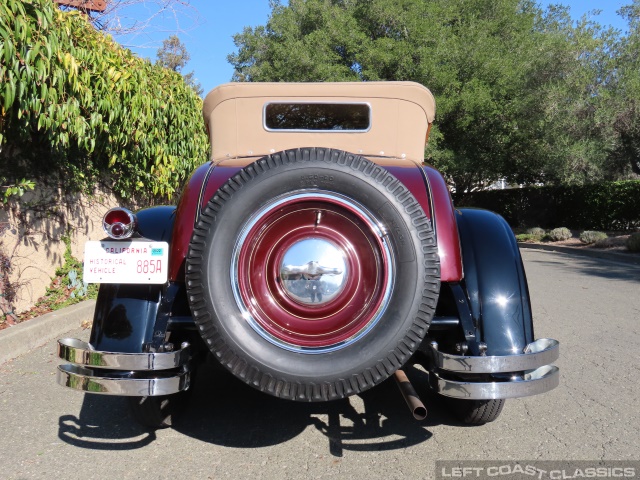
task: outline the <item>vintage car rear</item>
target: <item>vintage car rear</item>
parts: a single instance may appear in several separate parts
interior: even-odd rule
[[[488,211],[454,208],[444,179],[433,167],[423,165],[424,147],[436,112],[433,97],[425,87],[412,82],[371,82],[363,83],[250,83],[222,85],[209,93],[204,102],[204,118],[211,143],[212,159],[194,171],[176,207],[155,207],[132,213],[120,208],[107,213],[103,221],[108,238],[87,244],[84,274],[101,285],[90,340],[60,339],[59,356],[70,363],[59,366],[58,383],[81,391],[129,396],[137,419],[148,426],[167,426],[171,408],[190,386],[195,370],[209,356],[244,382],[267,394],[293,401],[329,401],[361,393],[394,375],[407,388],[403,367],[420,364],[428,373],[428,384],[436,393],[451,398],[447,404],[467,423],[480,424],[496,419],[506,399],[543,393],[558,385],[558,341],[535,338],[525,274],[515,239],[504,219]],[[408,399],[416,399],[409,387]]]

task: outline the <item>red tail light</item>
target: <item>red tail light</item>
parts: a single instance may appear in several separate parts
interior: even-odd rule
[[[116,239],[125,239],[131,237],[135,230],[136,224],[137,223],[135,215],[127,209],[119,207],[117,207],[108,211],[103,218],[103,228],[109,237]]]

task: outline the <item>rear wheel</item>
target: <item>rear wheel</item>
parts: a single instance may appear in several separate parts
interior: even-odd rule
[[[160,429],[172,427],[176,416],[182,414],[186,408],[194,390],[195,381],[199,368],[199,364],[202,360],[202,355],[198,355],[191,360],[189,388],[180,392],[168,395],[140,397],[127,397],[130,411],[136,422],[143,426],[153,429]]]
[[[457,417],[466,424],[475,425],[480,425],[491,422],[497,419],[501,413],[505,403],[505,399],[479,400],[465,400],[455,399],[454,411]]]
[[[439,265],[433,229],[419,204],[403,184],[382,168],[361,157],[337,150],[308,148],[275,153],[248,166],[226,183],[210,200],[194,230],[187,258],[187,291],[193,315],[203,337],[216,357],[235,375],[256,388],[282,398],[304,401],[320,401],[342,398],[365,390],[385,380],[412,357],[427,332],[439,291]]]
[[[177,394],[153,397],[127,397],[128,399],[130,410],[134,418],[140,425],[155,429],[167,428],[172,426],[174,415],[183,410],[184,406],[188,399],[186,391]]]

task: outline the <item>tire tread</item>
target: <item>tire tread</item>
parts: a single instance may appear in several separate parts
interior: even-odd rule
[[[457,400],[456,413],[460,419],[466,424],[473,425],[481,425],[492,422],[498,418],[501,413],[505,403],[505,399],[495,399],[491,400]]]

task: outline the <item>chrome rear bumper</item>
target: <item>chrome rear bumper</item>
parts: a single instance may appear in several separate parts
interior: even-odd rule
[[[431,363],[429,374],[429,381],[432,389],[442,395],[457,398],[479,400],[514,398],[535,395],[551,390],[559,385],[559,368],[550,364],[559,358],[559,342],[552,339],[539,339],[528,345],[521,354],[502,356],[460,356],[439,352],[436,345],[431,346]],[[483,379],[490,375],[493,381],[480,381],[478,373]]]
[[[89,393],[129,396],[155,396],[172,394],[188,389],[190,382],[190,372],[188,367],[189,355],[189,345],[185,343],[180,350],[169,352],[147,353],[124,353],[96,351],[87,343],[76,339],[66,338],[58,341],[58,357],[71,363],[58,366],[57,381],[62,386]]]

